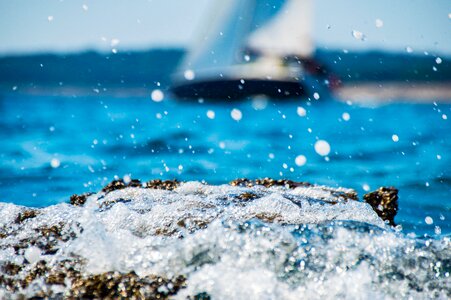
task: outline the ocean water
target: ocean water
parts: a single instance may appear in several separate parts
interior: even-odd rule
[[[451,105],[429,101],[425,103],[360,104],[329,99],[280,101],[258,98],[238,102],[176,101],[165,90],[138,97],[116,96],[96,90],[90,96],[49,96],[6,93],[0,99],[0,158],[0,298],[35,297],[66,298],[171,297],[175,299],[298,299],[300,294],[309,299],[449,299],[451,295],[450,191]],[[381,186],[393,186],[399,189],[399,210],[394,228],[383,221],[368,204],[347,197],[354,189],[360,196]],[[101,189],[115,178],[129,182],[131,178],[146,180],[158,178],[185,181],[166,190],[135,186],[111,191]],[[293,188],[285,186],[232,186],[229,181],[241,177],[254,178],[272,177],[314,183]],[[69,196],[93,191],[82,206],[69,205]]]
[[[327,99],[304,101],[297,99],[282,101],[260,98],[245,101],[216,103],[206,101],[199,103],[176,101],[166,92],[162,102],[152,101],[151,96],[135,97],[115,96],[94,92],[89,96],[38,96],[10,92],[0,97],[0,159],[0,201],[35,207],[42,207],[68,201],[71,195],[90,191],[95,192],[115,178],[131,177],[146,180],[153,178],[203,181],[213,184],[222,184],[237,178],[284,178],[336,187],[341,186],[354,189],[361,195],[382,186],[393,186],[399,189],[399,211],[396,221],[407,231],[420,235],[449,234],[451,230],[451,176],[450,172],[451,160],[451,105],[431,101],[421,104],[404,103],[380,105],[368,103],[364,105]],[[319,155],[314,144],[319,140],[325,140],[330,147],[330,153],[326,156]]]

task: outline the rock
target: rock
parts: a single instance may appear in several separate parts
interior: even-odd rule
[[[190,295],[188,298],[188,300],[211,300],[211,296],[207,293],[206,292],[203,292],[199,293],[191,297]]]
[[[259,198],[259,196],[253,193],[247,192],[240,194],[235,197],[240,200],[245,201],[253,200]]]
[[[112,191],[123,189],[127,187],[127,186],[122,179],[118,179],[120,180],[114,180],[107,185],[102,189],[102,192],[108,193]]]
[[[14,263],[10,262],[5,262],[1,267],[2,272],[3,272],[8,275],[12,276],[16,275],[21,271],[23,267]]]
[[[113,191],[123,189],[129,187],[142,187],[140,180],[136,179],[132,179],[128,182],[126,182],[122,179],[117,179],[119,180],[114,180],[107,185],[102,189],[102,192],[105,192],[106,194]]]
[[[390,225],[395,226],[394,219],[397,213],[398,209],[398,190],[393,187],[381,187],[377,190],[369,193],[363,196],[364,201],[369,204],[378,215],[382,219],[389,222]]]
[[[18,214],[17,219],[16,217],[15,223],[19,224],[28,219],[35,218],[37,216],[37,212],[34,210],[26,210],[23,212]]]
[[[159,179],[155,179],[155,180],[148,181],[145,185],[146,188],[155,189],[169,190],[173,190],[179,186],[180,184],[180,182],[176,180],[165,180],[163,181]]]
[[[173,295],[186,286],[186,278],[182,276],[175,277],[174,279],[168,279],[157,276],[151,276],[139,277],[133,272],[124,274],[117,272],[107,272],[105,273],[92,275],[88,277],[82,277],[75,280],[74,281],[69,292],[71,298],[94,299],[126,299],[130,298],[139,299],[167,299],[169,295]]]
[[[250,180],[246,178],[242,178],[231,181],[229,184],[233,186],[236,186],[251,187],[255,185],[261,185],[266,187],[279,186],[284,186],[288,188],[295,188],[301,186],[305,187],[313,185],[307,182],[297,182],[289,180],[283,179],[276,180],[271,178],[266,177],[262,179]]]
[[[86,193],[79,195],[75,194],[70,197],[70,204],[74,205],[75,206],[83,206],[85,203],[88,197],[94,194],[95,193]]]

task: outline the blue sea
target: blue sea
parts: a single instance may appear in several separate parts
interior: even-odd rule
[[[113,179],[128,177],[146,180],[158,178],[185,181],[202,181],[212,184],[223,184],[237,178],[283,178],[323,185],[356,189],[360,196],[381,186],[393,186],[399,189],[399,212],[395,220],[406,233],[414,232],[417,236],[451,234],[451,124],[451,104],[435,103],[433,99],[422,104],[406,103],[381,104],[364,102],[355,103],[328,98],[305,100],[298,99],[280,100],[260,98],[233,102],[183,101],[175,99],[163,88],[163,101],[152,101],[150,90],[148,96],[126,96],[127,89],[120,96],[96,90],[85,96],[73,95],[57,96],[33,95],[12,91],[0,96],[0,143],[0,201],[35,207],[43,207],[67,201],[71,195],[90,191],[96,192]],[[315,151],[315,144],[320,139],[330,146],[330,152],[324,156]]]

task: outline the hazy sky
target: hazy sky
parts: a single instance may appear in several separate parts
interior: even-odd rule
[[[38,51],[67,52],[88,49],[106,50],[110,51],[113,46],[120,51],[124,49],[143,49],[155,46],[189,46],[195,39],[196,33],[204,24],[213,0],[135,0],[131,1],[109,0],[1,0],[0,5],[0,53],[34,52]],[[367,49],[374,48],[398,51],[404,51],[408,46],[415,52],[429,51],[451,55],[451,0],[314,0],[315,4],[314,40],[319,47],[355,49]],[[354,29],[364,33],[367,38],[363,41],[354,38],[351,34]]]

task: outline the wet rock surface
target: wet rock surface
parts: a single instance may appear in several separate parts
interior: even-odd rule
[[[227,185],[213,186],[197,182],[179,182],[175,180],[152,180],[143,184],[138,180],[115,180],[96,194],[73,195],[68,204],[39,209],[31,209],[0,203],[0,298],[21,297],[87,299],[99,298],[118,299],[164,299],[176,295],[183,299],[214,299],[225,291],[265,291],[271,285],[274,289],[267,292],[289,300],[302,292],[320,298],[340,297],[340,293],[323,292],[324,287],[344,276],[350,276],[346,281],[352,281],[356,275],[345,275],[366,270],[366,284],[377,290],[382,285],[387,291],[377,295],[396,297],[412,293],[415,297],[428,290],[436,297],[451,296],[446,284],[451,268],[449,257],[449,239],[436,242],[409,240],[400,236],[383,221],[393,225],[397,209],[397,189],[384,187],[363,196],[364,202],[360,201],[356,192],[350,189],[324,187],[302,182],[266,178],[257,180],[237,179]],[[364,284],[357,283],[362,292],[367,290]],[[220,285],[230,283],[230,287]]]
[[[393,187],[381,187],[377,190],[364,195],[363,198],[365,202],[371,205],[371,206],[378,215],[380,217],[385,221],[388,221],[390,225],[394,226],[395,224],[394,219],[397,213],[398,209],[398,190]]]
[[[137,299],[166,299],[171,295],[176,294],[180,289],[185,287],[186,280],[183,276],[179,276],[171,280],[157,276],[149,276],[139,277],[133,272],[123,274],[116,272],[108,272],[106,273],[93,275],[86,277],[80,277],[73,281],[70,291],[68,293],[70,297],[78,298],[101,299],[128,299],[132,298]]]
[[[128,184],[123,181],[125,180],[120,179],[119,180],[115,180],[111,182],[103,188],[102,187],[102,192],[108,193],[112,191],[123,189],[129,186],[128,185]]]
[[[84,205],[86,201],[89,196],[93,195],[93,193],[86,193],[79,195],[75,194],[70,197],[70,204],[71,204],[75,206],[80,206]]]
[[[16,218],[15,222],[19,224],[23,222],[28,219],[35,218],[37,216],[37,212],[34,210],[27,210],[23,212],[18,214],[17,218]]]
[[[180,182],[176,180],[166,180],[154,179],[156,180],[151,180],[147,182],[146,182],[145,186],[146,188],[155,189],[169,190],[173,190],[179,186],[180,184]]]
[[[2,265],[3,274],[0,274],[0,286],[10,292],[20,296],[23,290],[28,288],[37,281],[45,282],[45,286],[41,286],[33,292],[36,298],[98,299],[167,299],[170,295],[174,295],[178,291],[186,286],[186,278],[182,276],[178,276],[171,279],[153,275],[139,276],[134,272],[125,273],[115,272],[107,272],[99,274],[83,274],[80,270],[81,262],[75,259],[62,261],[56,265],[49,266],[47,262],[43,260],[39,261],[31,267],[23,267],[9,263]],[[16,276],[23,269],[23,279]]]
[[[291,180],[281,179],[278,180],[270,178],[257,179],[253,180],[245,178],[239,178],[241,179],[236,179],[230,182],[230,185],[235,186],[242,186],[251,187],[257,185],[261,185],[267,187],[277,186],[281,186],[289,188],[294,188],[302,186],[306,187],[311,186],[313,185],[307,182],[296,182]]]

